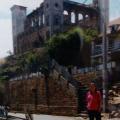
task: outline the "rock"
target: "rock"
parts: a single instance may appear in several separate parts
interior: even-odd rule
[[[114,91],[112,90],[110,90],[108,94],[111,96],[115,95],[114,94]]]

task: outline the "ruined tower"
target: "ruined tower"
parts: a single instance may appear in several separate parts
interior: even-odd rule
[[[98,7],[99,1],[100,0],[93,0],[93,6]]]
[[[13,39],[13,47],[15,55],[17,52],[17,46],[18,48],[17,41],[17,37],[20,33],[24,32],[24,22],[26,18],[26,7],[15,5],[11,8],[12,16],[12,25]]]
[[[62,29],[61,29],[63,25],[63,0],[44,0],[44,6],[45,20],[45,24],[47,28],[48,26],[48,31],[51,37],[52,36],[54,32],[55,33],[61,32]]]

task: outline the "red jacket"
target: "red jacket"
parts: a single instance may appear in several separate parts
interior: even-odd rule
[[[90,110],[100,111],[101,107],[101,93],[98,91],[94,92],[96,93],[91,93],[90,90],[87,94],[86,98],[87,104],[87,109]]]

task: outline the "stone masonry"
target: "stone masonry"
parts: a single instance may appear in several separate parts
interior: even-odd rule
[[[76,26],[82,28],[94,28],[98,29],[100,28],[99,23],[99,10],[98,8],[99,6],[97,2],[95,2],[99,0],[94,0],[92,5],[88,5],[72,1],[66,0],[44,0],[37,9],[28,14],[27,13],[26,8],[22,6],[15,5],[11,8],[12,14],[12,19],[13,41],[14,53],[17,54],[21,54],[32,49],[34,49],[34,43],[36,42],[40,44],[39,47],[43,45],[47,39],[48,40],[52,35],[57,34],[69,30]]]
[[[70,84],[68,88],[67,79],[66,81],[63,77],[59,77],[59,73],[58,75],[55,71],[53,76],[52,76],[47,80],[45,80],[44,76],[40,77],[33,77],[25,80],[24,78],[23,80],[11,81],[9,84],[9,90],[10,96],[9,100],[11,109],[12,111],[23,112],[26,108],[33,113],[51,114],[60,115],[76,115],[78,108],[77,110],[78,105],[76,93],[75,88],[71,85]]]

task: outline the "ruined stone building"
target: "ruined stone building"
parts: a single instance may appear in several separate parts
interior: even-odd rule
[[[13,36],[13,40],[14,54],[22,54],[27,51],[31,50],[37,47],[42,47],[44,44],[52,35],[70,30],[74,27],[89,28],[95,28],[99,30],[101,29],[100,26],[101,21],[100,20],[99,9],[100,5],[99,0],[93,0],[93,4],[88,5],[68,0],[44,0],[40,7],[33,11],[28,15],[26,7],[15,5],[11,8],[12,14]],[[86,89],[85,85],[89,83],[91,79],[98,77],[98,73],[97,75],[95,71],[89,72],[85,70],[85,74],[81,72],[82,74],[75,76],[76,78],[69,83],[68,80],[70,77],[65,78],[63,74],[55,69],[52,73],[50,77],[47,81],[43,75],[34,76],[30,75],[27,79],[26,76],[19,77],[15,79],[11,79],[9,83],[9,94],[8,99],[11,105],[11,109],[14,111],[19,111],[19,112],[23,111],[25,107],[28,107],[31,113],[39,113],[61,115],[74,115],[78,114],[82,110],[84,110],[85,105],[84,101]],[[110,26],[112,32],[108,35],[109,39],[108,60],[108,66],[110,70],[114,69],[112,74],[110,73],[110,79],[114,79],[119,80],[120,68],[120,48],[119,31],[120,23],[115,21]],[[91,56],[92,62],[92,67],[99,67],[99,71],[102,72],[102,48],[103,50],[102,41],[102,35],[92,42],[92,52]],[[100,84],[102,79],[98,79],[97,83],[98,81]],[[62,67],[61,71],[64,69]],[[82,85],[80,84],[82,80]],[[84,53],[85,55],[85,50]]]
[[[47,40],[54,34],[66,31],[76,26],[83,27],[99,28],[99,14],[98,9],[99,5],[98,4],[98,0],[93,0],[93,4],[88,5],[72,1],[68,0],[44,0],[43,3],[41,3],[40,7],[33,11],[29,14],[27,14],[27,10],[26,7],[15,5],[11,8],[12,14],[12,20],[13,36],[13,40],[14,54],[21,54],[25,52],[40,46],[44,45],[45,41]]]

